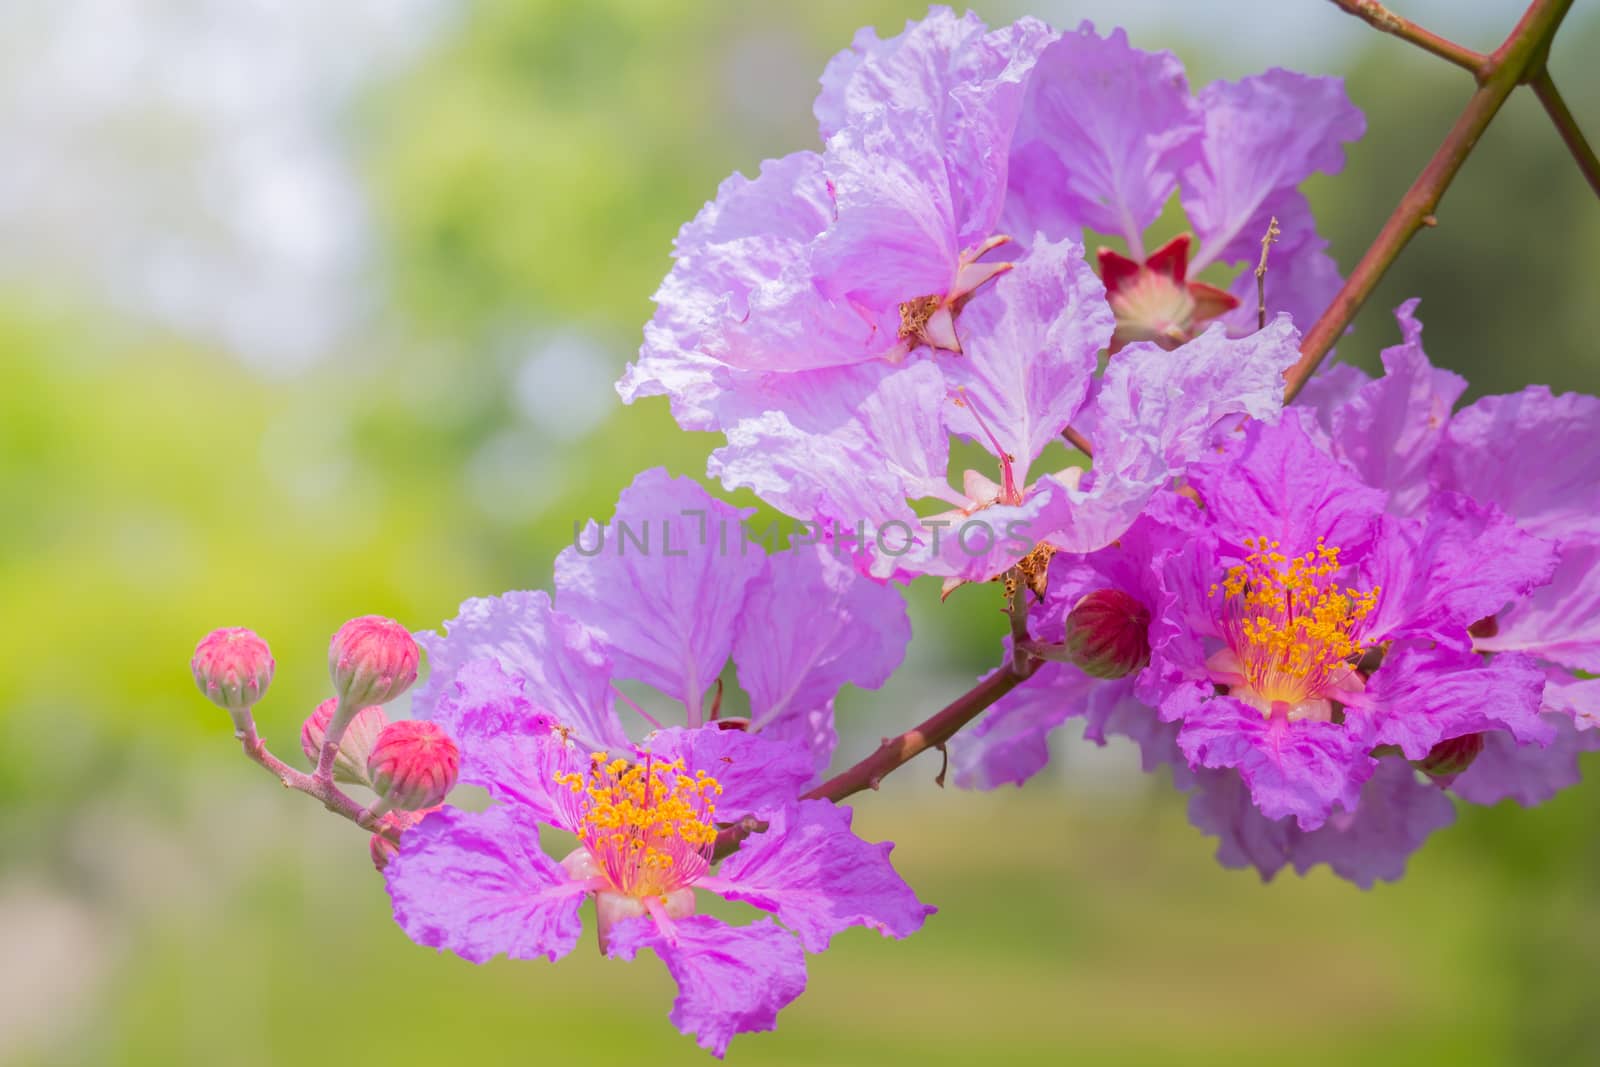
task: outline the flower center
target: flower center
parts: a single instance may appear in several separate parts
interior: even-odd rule
[[[575,772],[555,776],[556,784],[567,787],[556,794],[566,807],[578,837],[605,878],[617,892],[636,897],[661,896],[690,885],[708,870],[717,835],[712,798],[723,791],[719,783],[704,771],[687,774],[682,759],[662,763],[647,755],[643,763],[633,763],[600,751],[592,754],[587,775]]]
[[[1241,696],[1268,712],[1280,702],[1293,709],[1308,701],[1333,697],[1354,672],[1353,662],[1365,651],[1357,635],[1361,622],[1375,609],[1381,586],[1366,592],[1340,586],[1334,577],[1341,569],[1339,549],[1319,542],[1314,550],[1290,559],[1277,551],[1280,543],[1263,537],[1244,541],[1253,550],[1243,563],[1230,567],[1222,584],[1210,589],[1211,596],[1223,595],[1219,624],[1243,682]]]
[[[1098,251],[1100,273],[1117,323],[1110,348],[1112,354],[1133,341],[1152,341],[1170,351],[1191,339],[1206,322],[1238,307],[1240,300],[1225,291],[1205,283],[1187,280],[1190,237],[1185,233],[1167,243],[1140,263],[1102,246]]]

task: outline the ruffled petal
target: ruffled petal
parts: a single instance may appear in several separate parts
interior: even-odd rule
[[[1204,500],[1214,530],[1225,543],[1243,551],[1243,539],[1264,536],[1281,542],[1281,553],[1292,557],[1313,549],[1320,538],[1342,550],[1345,559],[1358,558],[1370,544],[1386,499],[1382,492],[1364,485],[1350,471],[1316,447],[1298,416],[1288,413],[1276,427],[1257,422],[1246,426],[1241,438],[1230,439],[1224,457],[1192,466],[1189,478]]]
[[[768,730],[796,720],[809,724],[794,737],[819,736],[815,713],[824,711],[827,729],[820,736],[831,738],[832,700],[846,683],[873,690],[883,684],[902,660],[911,636],[910,622],[902,596],[894,589],[863,578],[832,551],[819,546],[802,546],[770,556],[766,571],[751,583],[733,648],[741,687],[749,694],[752,730]],[[824,767],[830,752],[817,752]]]
[[[1562,790],[1579,783],[1582,777],[1579,759],[1581,753],[1600,749],[1600,730],[1578,730],[1571,715],[1558,711],[1547,711],[1543,717],[1555,737],[1545,746],[1520,744],[1509,733],[1497,732],[1486,735],[1484,748],[1471,765],[1450,784],[1451,792],[1474,804],[1491,805],[1509,798],[1524,807],[1534,807],[1552,798]]]
[[[573,769],[573,742],[557,730],[557,720],[527,697],[524,680],[507,674],[496,660],[480,660],[465,665],[435,703],[436,710],[448,722],[461,750],[460,782],[485,787],[495,799],[522,806],[541,821],[565,827],[560,807],[551,799],[555,776]]]
[[[852,926],[862,926],[899,939],[914,934],[937,908],[922,903],[889,862],[892,843],[868,843],[851,832],[852,809],[823,800],[802,801],[773,815],[765,832],[748,837],[737,852],[725,860],[714,878],[702,879],[702,885],[728,898],[743,901],[770,912],[798,934],[807,951],[824,952],[834,935]]]
[[[973,727],[963,732],[950,743],[954,782],[962,788],[988,790],[1009,784],[1020,785],[1043,769],[1050,759],[1049,734],[1073,717],[1095,713],[1102,703],[1131,699],[1132,682],[1126,679],[1115,682],[1093,679],[1071,664],[1049,662],[1024,684],[996,702]]]
[[[1404,341],[1383,351],[1384,376],[1366,384],[1332,415],[1330,441],[1334,454],[1356,471],[1368,485],[1387,491],[1391,513],[1417,516],[1424,511],[1430,490],[1430,473],[1453,407],[1468,384],[1458,374],[1432,366],[1421,346],[1421,326],[1414,314],[1418,301],[1413,298],[1396,311]]]
[[[639,680],[684,703],[692,723],[698,722],[705,693],[726,664],[747,587],[764,566],[760,552],[745,550],[742,522],[754,511],[735,509],[715,499],[688,478],[673,478],[660,468],[642,472],[620,496],[611,524],[603,528],[591,521],[577,540],[556,558],[555,582],[561,607],[602,635],[618,675]]]
[[[1600,449],[1594,444],[1600,437],[1600,398],[1576,393],[1553,395],[1546,386],[1534,386],[1512,395],[1484,397],[1458,412],[1448,426],[1448,446],[1440,450],[1435,476],[1439,485],[1499,507],[1531,533],[1557,540],[1579,540],[1600,544]],[[1559,457],[1559,462],[1528,462],[1528,457]]]
[[[1400,645],[1391,648],[1379,670],[1372,675],[1358,701],[1364,717],[1370,715],[1372,745],[1398,745],[1408,759],[1424,759],[1435,743],[1480,732],[1506,731],[1522,744],[1548,745],[1554,734],[1540,713],[1545,676],[1531,661],[1517,655],[1498,656],[1488,661],[1474,654],[1441,647],[1426,648]]]
[[[1085,401],[1097,364],[1097,353],[1109,343],[1115,322],[1100,281],[1084,260],[1082,247],[1069,241],[1040,241],[983,295],[964,310],[958,323],[965,357],[949,362],[945,379],[960,401],[945,408],[949,429],[1015,461],[1015,481],[1025,484],[1029,467],[1049,443],[1054,443]]]
[[[804,953],[797,939],[769,919],[736,928],[710,916],[699,915],[673,921],[669,932],[647,917],[620,922],[610,933],[608,955],[630,961],[642,949],[651,949],[663,962],[680,989],[668,1019],[683,1033],[696,1036],[698,1045],[720,1058],[736,1034],[774,1030],[778,1012],[804,992],[806,977]]]
[[[1445,792],[1435,784],[1421,779],[1415,769],[1401,759],[1383,759],[1363,789],[1355,812],[1336,812],[1320,830],[1302,833],[1292,848],[1294,867],[1303,875],[1318,863],[1325,863],[1338,875],[1365,889],[1370,888],[1379,880],[1395,882],[1403,876],[1410,856],[1419,849],[1433,832],[1453,824],[1456,810]]]
[[[581,933],[579,909],[586,888],[540,850],[537,824],[525,811],[507,806],[476,813],[447,808],[434,813],[404,833],[399,852],[383,870],[397,923],[415,943],[454,953],[476,964],[502,954],[514,959],[559,958],[572,951]]]
[[[1150,53],[1132,48],[1121,28],[1101,39],[1087,22],[1076,31],[1064,33],[1038,56],[1017,125],[1010,166],[1010,189],[1005,224],[1014,234],[1042,231],[1051,237],[1076,236],[1084,229],[1125,236],[1134,252],[1142,256],[1142,232],[1155,220],[1176,187],[1179,172],[1198,158],[1202,125],[1200,113],[1189,92],[1182,65],[1170,52]]]
[[[1216,697],[1187,714],[1177,742],[1193,768],[1236,768],[1249,788],[1256,807],[1270,820],[1294,815],[1301,829],[1312,830],[1323,824],[1336,807],[1353,810],[1362,785],[1376,766],[1357,734],[1337,723],[1310,721],[1290,722],[1278,715],[1269,717],[1231,697]]]
[[[587,743],[602,745],[626,744],[626,736],[614,711],[611,685],[612,665],[597,637],[578,621],[554,609],[545,591],[518,591],[463,602],[459,615],[445,624],[445,635],[426,631],[415,636],[428,654],[429,676],[414,692],[413,707],[417,717],[431,719],[453,734],[458,728],[453,709],[440,703],[461,668],[475,660],[495,660],[508,676],[522,680],[524,693],[537,694],[538,704]]]
[[[682,759],[689,774],[702,770],[717,780],[722,788],[715,801],[718,821],[734,821],[748,814],[765,818],[794,801],[815,775],[812,753],[803,748],[783,744],[768,736],[710,725],[695,729],[672,728],[653,732],[638,748],[640,755],[647,752],[662,760]]]
[[[941,418],[948,391],[938,366],[930,359],[896,366],[884,363],[788,376],[767,390],[764,410],[727,429],[728,444],[712,453],[707,470],[730,490],[747,488],[784,513],[809,521],[841,524],[850,529],[863,520],[896,548],[898,532],[884,526],[896,521],[913,530],[918,522],[906,499],[951,494],[946,480],[949,440]]]
[[[1255,261],[1271,215],[1285,222],[1303,201],[1296,194],[1299,183],[1316,171],[1337,174],[1344,164],[1343,142],[1358,140],[1365,132],[1365,118],[1349,101],[1341,78],[1308,76],[1277,68],[1239,81],[1211,83],[1197,95],[1205,129],[1198,158],[1183,170],[1183,205],[1202,245],[1194,269],[1213,262]]]
[[[961,251],[956,210],[936,118],[923,111],[878,111],[844,128],[828,141],[824,165],[837,202],[837,219],[813,246],[812,263],[818,289],[829,297],[858,305],[882,323],[877,345],[885,351],[895,343],[893,314],[901,303],[929,294],[946,294],[954,283]]]
[[[1501,512],[1454,493],[1435,494],[1424,523],[1382,517],[1372,549],[1359,568],[1367,586],[1381,588],[1377,608],[1365,622],[1364,637],[1369,641],[1405,636],[1423,637],[1459,648],[1470,647],[1469,627],[1548,582],[1558,562],[1554,545],[1524,532]]]
[[[1029,17],[990,33],[972,12],[959,18],[946,8],[935,8],[921,21],[908,22],[904,33],[882,41],[869,29],[861,30],[850,48],[832,59],[821,78],[822,90],[814,107],[824,141],[887,110],[926,116],[945,160],[956,218],[961,221],[957,242],[965,246],[990,235],[1005,191],[1007,154],[1025,83],[1038,53],[1055,35],[1046,25]]]
[[[1475,647],[1487,651],[1522,651],[1573,669],[1600,673],[1600,545],[1571,541],[1560,546],[1560,561],[1548,584],[1517,600],[1497,617],[1497,633],[1475,639]]]

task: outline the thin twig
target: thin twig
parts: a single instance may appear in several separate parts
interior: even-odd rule
[[[1547,69],[1542,70],[1527,82],[1546,110],[1575,161],[1596,195],[1600,197],[1600,160],[1588,142],[1557,89]]]
[[[1412,237],[1431,222],[1442,196],[1508,96],[1542,57],[1573,0],[1533,0],[1509,38],[1488,58],[1479,87],[1428,164],[1404,196],[1328,308],[1303,338],[1300,358],[1286,373],[1285,403],[1294,399]]]
[[[1043,661],[1032,659],[1020,674],[1010,663],[989,675],[972,688],[919,725],[893,738],[885,739],[874,753],[804,795],[804,799],[828,799],[836,802],[863,790],[877,787],[884,777],[924,751],[941,746],[964,726],[1035,673]]]
[[[367,831],[378,834],[395,844],[399,844],[399,832],[374,820],[364,806],[338,789],[331,779],[322,779],[313,774],[305,774],[289,766],[272,754],[257,734],[254,724],[250,723],[242,732],[236,734],[246,756],[277,778],[284,787],[302,792],[322,802],[327,809],[347,819]]]
[[[1340,9],[1363,20],[1378,30],[1409,42],[1472,73],[1480,79],[1489,57],[1448,40],[1394,13],[1377,0],[1330,0]]]
[[[1267,272],[1270,246],[1280,237],[1280,230],[1277,218],[1271,215],[1268,227],[1261,240],[1261,256],[1255,272],[1258,294],[1258,330],[1265,330],[1267,314],[1265,294],[1265,279]]]

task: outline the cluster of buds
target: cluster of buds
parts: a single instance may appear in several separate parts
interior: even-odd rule
[[[276,775],[284,785],[314,796],[331,809],[374,832],[369,846],[374,863],[381,870],[396,850],[400,834],[440,805],[457,781],[460,755],[455,741],[432,722],[405,720],[390,722],[383,706],[402,696],[416,681],[421,653],[411,633],[393,619],[365,615],[342,625],[330,643],[329,668],[334,693],[306,718],[300,731],[301,747],[313,769],[310,775],[294,770],[272,755],[257,735],[252,710],[266,692],[276,665],[262,637],[245,628],[218,629],[200,640],[190,665],[197,685],[206,697],[229,712],[246,755]],[[372,791],[376,798],[365,806],[343,792],[338,784],[361,786]]]

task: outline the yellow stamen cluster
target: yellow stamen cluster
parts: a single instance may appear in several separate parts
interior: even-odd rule
[[[1315,550],[1290,559],[1278,551],[1280,543],[1264,537],[1244,540],[1251,552],[1244,563],[1230,567],[1222,584],[1211,588],[1211,596],[1225,595],[1221,626],[1251,689],[1265,700],[1293,705],[1322,696],[1348,675],[1364,650],[1356,634],[1361,622],[1375,609],[1381,586],[1365,592],[1339,585],[1334,577],[1341,569],[1340,550],[1318,541]]]
[[[720,784],[703,770],[687,774],[682,758],[665,763],[647,756],[642,764],[596,752],[591,755],[587,775],[577,772],[555,775],[556,784],[566,787],[578,825],[577,836],[616,891],[638,897],[663,895],[687,885],[708,869],[717,834],[713,798],[723,792]]]

